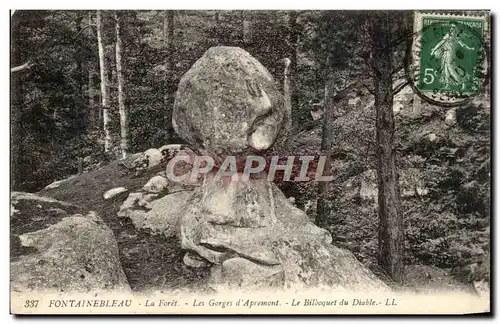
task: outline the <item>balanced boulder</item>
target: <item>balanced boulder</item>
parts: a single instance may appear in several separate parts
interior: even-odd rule
[[[330,234],[312,223],[304,212],[294,206],[263,172],[252,179],[235,178],[228,182],[216,176],[213,170],[204,175],[203,184],[196,189],[179,210],[178,217],[181,247],[186,250],[185,264],[191,267],[211,266],[210,282],[214,290],[219,287],[248,288],[294,288],[323,287],[335,289],[387,290],[387,286],[358,261],[351,252],[333,246]],[[215,47],[208,50],[182,78],[176,96],[173,115],[173,123],[178,134],[201,154],[209,155],[216,161],[224,161],[229,155],[243,160],[247,155],[269,149],[283,132],[286,116],[283,100],[268,71],[255,59],[242,49],[231,47]]]
[[[280,93],[271,75],[264,66],[243,49],[236,47],[221,47],[211,47],[192,67],[181,79],[176,95],[173,113],[173,125],[177,133],[195,149],[203,154],[210,155],[218,162],[224,159],[226,155],[240,154],[268,149],[275,141],[279,133],[283,131],[287,116],[285,111],[283,97]]]

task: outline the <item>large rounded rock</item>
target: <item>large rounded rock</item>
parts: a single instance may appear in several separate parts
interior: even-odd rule
[[[93,211],[85,215],[79,214],[80,208],[76,206],[46,197],[25,193],[13,192],[12,196],[11,233],[11,290],[17,292],[41,291],[46,290],[62,292],[75,291],[83,292],[112,290],[117,291],[126,291],[130,289],[127,280],[120,263],[117,244],[113,233]]]
[[[271,75],[264,66],[243,49],[236,47],[212,47],[204,54],[181,79],[176,96],[173,113],[173,125],[177,133],[193,147],[202,153],[210,155],[217,161],[221,161],[228,155],[235,155],[268,149],[284,129],[287,118],[282,97]]]

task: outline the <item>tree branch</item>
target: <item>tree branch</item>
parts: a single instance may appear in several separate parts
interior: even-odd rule
[[[88,28],[91,27],[96,27],[96,25],[94,24],[89,24],[87,25],[80,30],[77,34],[72,40],[73,42],[77,40],[76,39],[80,36],[80,34]]]
[[[13,73],[21,71],[29,68],[33,66],[34,64],[30,61],[29,61],[25,63],[19,66],[18,66],[11,68],[10,72]]]
[[[33,60],[32,58],[25,63],[19,66],[18,66],[11,68],[10,73],[13,73],[22,71],[30,68],[36,64],[32,62]],[[89,24],[80,30],[74,38],[72,38],[72,42],[76,41],[83,31],[90,27],[94,27],[97,25]],[[39,56],[44,56],[49,51],[50,47],[50,45],[43,50],[41,52]],[[47,44],[53,43],[52,42],[52,41],[47,42]],[[42,45],[42,47],[46,47],[44,46]]]
[[[360,84],[367,89],[367,90],[371,95],[375,95],[374,89],[370,88],[369,86],[364,83],[360,81]]]
[[[394,96],[396,95],[401,91],[407,86],[411,83],[408,82],[408,80],[406,80],[400,84],[393,89],[392,94]]]

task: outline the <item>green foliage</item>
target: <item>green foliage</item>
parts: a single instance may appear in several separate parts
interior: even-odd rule
[[[22,72],[23,105],[12,109],[22,110],[23,136],[21,169],[43,169],[43,176],[37,183],[36,176],[22,174],[16,183],[19,190],[36,190],[51,182],[76,172],[75,160],[88,154],[97,159],[103,156],[102,138],[90,136],[94,142],[81,141],[81,145],[74,145],[81,136],[89,135],[93,128],[102,128],[102,121],[99,117],[100,83],[95,15],[95,11],[18,11],[13,18],[21,21],[21,34],[17,44],[21,54],[21,60],[34,62],[32,68]],[[283,58],[290,56],[294,46],[286,36],[289,31],[288,11],[219,11],[217,20],[215,11],[175,11],[174,28],[171,51],[167,51],[164,31],[166,12],[157,11],[121,11],[124,71],[126,104],[130,111],[130,130],[133,153],[180,140],[173,131],[171,121],[174,94],[180,78],[208,48],[219,45],[239,46],[247,50],[267,67],[281,85],[283,78]],[[113,139],[113,152],[119,152],[119,126],[116,77],[114,70],[115,21],[113,11],[103,11],[103,38],[109,70],[111,127]],[[308,71],[303,78],[297,73],[296,81],[297,95],[301,109],[294,109],[294,117],[301,123],[309,117],[309,102],[317,102],[322,89],[316,82],[316,70],[299,63],[299,71]],[[243,39],[243,19],[250,22],[250,39]],[[172,57],[174,62],[173,71],[167,71],[167,60]],[[299,22],[296,33],[302,34],[304,26]],[[77,151],[60,154],[72,149]],[[49,146],[54,152],[47,152]]]
[[[424,107],[424,116],[419,119],[410,118],[408,114],[397,117],[397,131],[398,163],[400,170],[400,182],[409,176],[410,170],[415,170],[422,175],[422,181],[429,194],[422,196],[411,196],[402,199],[405,218],[406,256],[406,264],[422,264],[450,268],[457,268],[485,260],[489,254],[490,222],[490,186],[489,165],[490,157],[489,134],[489,110],[481,104],[475,103],[468,106],[457,109],[457,123],[453,126],[445,124],[445,113],[434,113],[436,107],[428,106]],[[356,186],[356,181],[363,181],[354,176],[335,183],[337,196],[332,197],[333,208],[330,229],[332,236],[341,238],[338,244],[344,245],[353,251],[360,260],[369,263],[375,263],[377,254],[377,217],[376,200],[369,201],[359,198],[350,186]],[[355,163],[364,156],[370,156],[370,135],[361,136],[364,141],[341,141],[344,150],[352,155],[337,154],[334,163],[338,169],[337,173]],[[365,120],[356,114],[363,110],[353,110],[343,119],[338,119],[337,136],[344,139],[348,137],[352,129],[368,129],[371,125],[369,114]],[[426,140],[424,135],[431,130],[438,138],[437,143]],[[369,157],[368,161],[373,161],[373,157]],[[341,148],[336,146],[334,152]],[[408,111],[409,107],[403,107]]]

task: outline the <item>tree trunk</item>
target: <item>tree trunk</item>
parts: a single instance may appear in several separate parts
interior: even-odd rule
[[[243,43],[244,45],[248,45],[250,43],[251,39],[251,29],[250,24],[249,15],[246,10],[242,12],[243,18],[243,24],[242,28],[243,34]]]
[[[298,11],[293,10],[288,13],[288,56],[291,61],[290,68],[290,73],[289,77],[290,81],[291,97],[291,107],[298,107],[298,97],[296,91],[296,84],[297,66],[297,62],[298,54],[297,56],[298,46],[298,39],[299,33],[297,21],[298,17]]]
[[[122,158],[125,159],[129,152],[130,145],[129,124],[128,110],[125,104],[125,98],[124,87],[125,83],[124,78],[122,72],[122,52],[123,48],[120,33],[120,24],[119,15],[115,10],[115,19],[116,23],[115,27],[116,35],[116,47],[115,51],[116,55],[116,72],[118,87],[118,99],[120,119],[121,147],[122,154]]]
[[[11,172],[12,176],[11,181],[11,190],[18,190],[21,182],[21,173],[20,166],[22,149],[21,145],[22,131],[21,121],[23,102],[22,76],[20,72],[15,73],[11,73],[10,92],[11,128]],[[20,41],[20,29],[21,25],[18,17],[13,17],[11,20],[11,44],[10,48],[11,60],[11,68],[21,64],[21,54],[20,50],[21,46]]]
[[[166,118],[165,123],[169,137],[172,137],[173,133],[172,118],[173,107],[175,91],[174,66],[174,42],[175,20],[175,12],[172,10],[165,11],[164,26],[164,34],[165,50],[167,54],[164,89],[164,103],[166,111],[165,118]]]
[[[94,126],[99,122],[100,125],[101,120],[101,116],[99,106],[95,104],[95,91],[94,76],[93,61],[88,59],[88,85],[87,87],[88,105],[90,121],[91,125]],[[89,11],[88,16],[88,25],[92,25],[93,21],[92,20],[92,13],[93,12]]]
[[[103,125],[105,137],[104,142],[104,150],[106,153],[110,151],[112,142],[109,121],[110,123],[109,110],[109,93],[108,76],[108,72],[106,60],[105,55],[105,46],[103,43],[103,26],[102,13],[99,9],[97,12],[97,33],[99,53],[100,76],[101,80],[101,99]]]
[[[88,74],[88,99],[89,113],[92,126],[96,124],[97,122],[101,120],[99,111],[97,111],[95,106],[94,89],[93,73],[91,64],[89,61]]]
[[[78,98],[77,105],[73,106],[72,116],[73,128],[81,130],[85,127],[88,116],[84,109],[84,75],[83,66],[82,47],[80,46],[76,48],[75,59],[77,67],[76,72],[76,80],[78,87]],[[82,26],[83,16],[79,16],[75,21],[76,26],[77,34],[80,34],[82,30]]]
[[[404,226],[397,169],[395,161],[394,140],[394,132],[395,126],[393,113],[392,76],[392,54],[390,34],[390,21],[384,13],[379,17],[374,17],[371,30],[372,50],[372,66],[374,74],[374,87],[376,119],[377,163],[378,191],[379,217],[379,263],[395,282],[404,283]]]
[[[286,137],[290,134],[292,126],[292,105],[291,98],[292,96],[290,82],[291,82],[290,77],[290,67],[291,63],[290,59],[286,58],[285,57],[284,84],[283,90],[284,94],[284,105],[287,118],[285,126],[286,132]]]
[[[333,81],[329,79],[326,80],[324,94],[324,109],[322,129],[321,155],[326,157],[323,173],[324,176],[331,176],[331,158],[332,136],[332,123],[334,119],[334,102],[333,98],[334,94]],[[329,194],[330,182],[324,181],[319,181],[318,184],[317,211],[315,222],[320,227],[324,227],[327,225],[330,212]]]
[[[421,113],[422,101],[420,97],[416,94],[414,94],[413,97],[413,101],[412,110],[414,117],[419,117]]]

